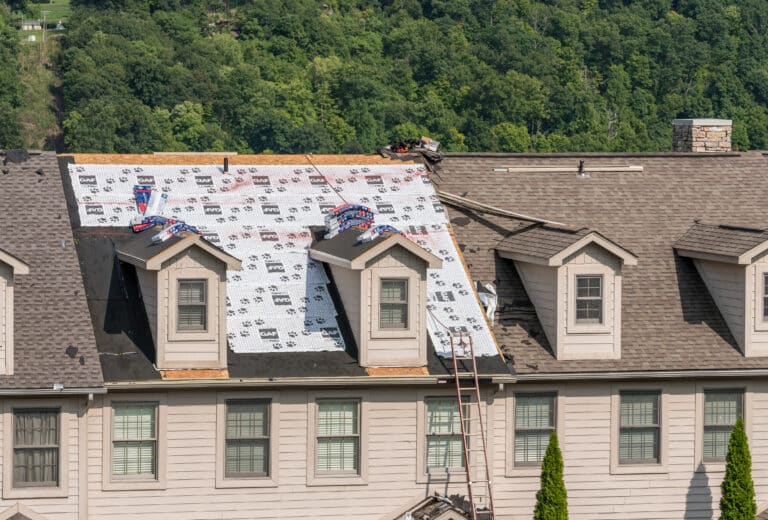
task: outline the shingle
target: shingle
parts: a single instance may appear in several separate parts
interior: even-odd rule
[[[17,164],[9,162],[5,167],[8,171],[0,176],[0,241],[9,252],[30,265],[30,274],[15,277],[14,328],[15,370],[12,376],[0,376],[0,388],[52,388],[56,382],[70,388],[90,388],[102,386],[101,372],[72,234],[56,155],[52,153],[32,153],[27,161]]]
[[[440,190],[456,193],[491,206],[596,230],[638,255],[638,265],[623,269],[622,334],[622,360],[596,360],[556,361],[512,262],[498,258],[493,248],[510,233],[529,223],[448,206],[452,226],[474,280],[497,281],[500,315],[494,328],[500,344],[513,358],[517,373],[560,373],[592,371],[646,371],[768,368],[768,358],[746,358],[739,352],[730,331],[690,259],[677,256],[672,248],[698,220],[717,223],[751,222],[758,228],[766,224],[765,194],[768,190],[768,158],[759,153],[719,155],[663,154],[598,154],[590,155],[490,156],[448,153],[434,178]],[[593,172],[590,179],[578,179],[574,173],[542,172],[518,173],[497,172],[494,168],[536,166],[576,166],[581,159],[603,165],[642,165],[643,172]]]
[[[716,225],[700,223],[695,223],[674,245],[675,249],[733,257],[737,257],[768,241],[768,231],[760,228],[739,227],[731,225]]]
[[[549,259],[578,241],[590,233],[590,229],[584,228],[571,230],[558,228],[537,224],[532,224],[521,229],[513,231],[496,245],[496,250],[522,254],[543,259]]]

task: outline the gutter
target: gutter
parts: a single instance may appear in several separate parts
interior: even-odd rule
[[[516,382],[521,383],[530,382],[602,380],[606,381],[621,380],[677,379],[684,378],[701,378],[710,377],[714,378],[759,377],[768,377],[768,369],[719,369],[715,370],[696,370],[662,371],[626,372],[594,372],[572,373],[526,374],[516,374]]]
[[[449,374],[437,376],[388,376],[384,377],[368,376],[352,376],[319,378],[297,377],[258,378],[238,379],[201,379],[179,380],[126,381],[105,383],[106,391],[135,389],[139,390],[160,389],[190,389],[226,387],[249,387],[253,388],[282,386],[305,387],[321,387],[344,386],[360,387],[371,386],[392,386],[415,385],[426,386],[430,385],[450,384],[453,380],[453,376]],[[512,383],[516,380],[514,376],[502,374],[491,374],[485,375],[477,374],[481,380],[490,380],[491,384],[506,383]]]
[[[22,396],[26,397],[31,396],[71,395],[107,394],[107,390],[106,387],[98,387],[96,388],[64,388],[60,390],[54,389],[0,389],[0,396]]]

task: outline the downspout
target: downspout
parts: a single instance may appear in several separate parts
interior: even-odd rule
[[[89,506],[88,494],[88,414],[94,399],[93,393],[89,393],[86,398],[84,403],[78,413],[78,508],[78,520],[88,520],[88,504]]]

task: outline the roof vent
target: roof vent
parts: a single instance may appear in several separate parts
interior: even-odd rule
[[[586,171],[584,165],[585,161],[580,159],[579,164],[577,176],[578,179],[590,179],[591,175]]]
[[[228,157],[224,157],[223,162],[223,171],[224,173],[228,173],[229,171],[229,162]]]

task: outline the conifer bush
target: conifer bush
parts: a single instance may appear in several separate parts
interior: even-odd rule
[[[726,461],[726,469],[724,479],[721,485],[722,496],[720,502],[721,520],[754,520],[756,515],[756,505],[753,481],[751,475],[751,458],[744,426],[743,419],[739,417],[730,436]]]
[[[542,463],[541,474],[541,486],[536,496],[537,500],[534,512],[534,520],[568,520],[567,494],[563,477],[563,461],[556,432],[550,434],[549,443]]]

